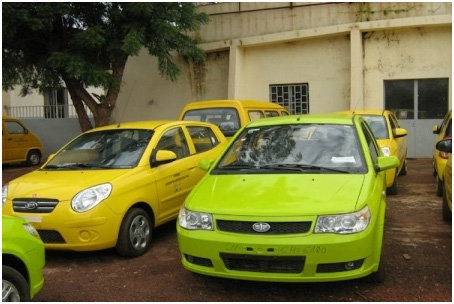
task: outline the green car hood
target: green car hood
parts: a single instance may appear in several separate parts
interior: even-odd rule
[[[208,175],[196,186],[187,199],[185,205],[187,209],[202,212],[206,212],[218,214],[243,215],[294,216],[298,214],[310,215],[346,213],[355,210],[359,195],[363,187],[365,176],[360,174],[265,174],[249,175]]]
[[[131,174],[133,170],[129,169],[109,169],[107,170],[37,170],[24,175],[13,180],[9,183],[8,190],[8,198],[27,197],[42,197],[57,198],[61,201],[70,200],[79,192],[89,187],[102,184],[108,182],[114,183],[120,177],[125,176],[121,180],[129,180],[125,175]]]

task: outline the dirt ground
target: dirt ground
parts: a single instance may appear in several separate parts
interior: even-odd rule
[[[386,280],[383,284],[370,284],[361,280],[327,283],[273,283],[230,280],[198,275],[188,272],[181,266],[174,221],[155,230],[151,250],[143,256],[132,259],[119,258],[113,250],[80,253],[51,251],[46,251],[45,283],[43,288],[33,301],[42,302],[91,302],[96,301],[111,302],[173,302],[177,301],[230,302],[234,301],[249,302],[255,301],[298,302],[330,301],[405,302],[452,302],[452,224],[442,220],[442,199],[436,196],[435,187],[435,179],[432,175],[432,164],[430,159],[410,159],[408,166],[408,174],[399,178],[399,195],[388,196],[387,225],[385,230]],[[22,166],[3,166],[3,183],[30,170]]]

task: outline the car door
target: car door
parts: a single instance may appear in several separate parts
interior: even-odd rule
[[[28,134],[28,130],[22,125],[19,122],[11,120],[4,120],[4,127],[2,131],[2,142],[3,146],[2,149],[2,153],[3,161],[21,160],[25,160],[28,149],[30,145],[30,137]]]
[[[390,134],[393,138],[396,144],[396,148],[397,152],[396,155],[399,159],[400,163],[403,165],[404,161],[405,161],[407,153],[407,149],[406,136],[400,137],[394,137],[395,129],[400,128],[401,128],[400,124],[397,118],[392,114],[390,114],[389,117],[389,121],[391,125],[392,134]]]
[[[155,154],[158,150],[166,150],[174,152],[178,156],[176,160],[169,163],[158,165],[155,169],[156,183],[160,205],[160,211],[157,215],[157,221],[163,221],[169,218],[175,217],[178,213],[179,209],[190,190],[192,189],[194,182],[191,176],[197,165],[190,155],[187,139],[182,126],[168,128],[162,132],[154,151]]]

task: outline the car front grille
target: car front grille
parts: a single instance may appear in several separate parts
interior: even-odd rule
[[[53,211],[59,201],[57,199],[35,198],[17,198],[13,200],[13,209],[15,212],[28,213],[49,213]]]
[[[252,234],[275,235],[296,234],[307,233],[310,229],[312,223],[310,221],[298,222],[266,222],[269,226],[269,230],[265,232],[258,232],[253,229],[254,224],[260,223],[256,221],[239,221],[221,220],[217,220],[217,229],[221,231],[231,232],[235,233]]]
[[[65,241],[59,232],[54,230],[41,230],[39,229],[37,230],[43,243],[52,244],[63,244],[67,243]]]
[[[272,256],[249,255],[241,254],[234,254],[220,253],[220,256],[228,270],[257,272],[270,273],[300,273],[303,271],[305,260],[305,256],[278,256],[280,257]]]

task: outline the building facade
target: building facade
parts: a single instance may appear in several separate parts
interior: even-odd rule
[[[112,118],[114,122],[149,119],[177,119],[179,112],[186,103],[199,100],[222,99],[258,99],[282,104],[294,114],[317,113],[327,113],[352,109],[391,109],[397,113],[404,127],[408,129],[409,157],[431,157],[434,137],[432,133],[432,126],[440,123],[443,116],[452,106],[452,3],[448,2],[344,2],[229,2],[199,5],[197,10],[208,14],[211,21],[192,34],[206,54],[208,59],[202,64],[196,64],[174,53],[174,60],[183,69],[176,83],[159,76],[157,60],[144,50],[137,56],[129,58],[124,76],[124,82]]]

